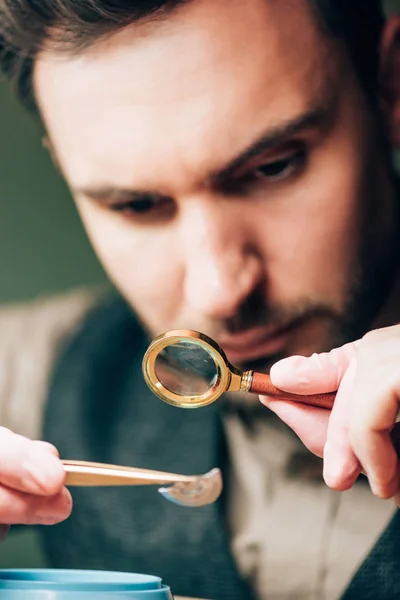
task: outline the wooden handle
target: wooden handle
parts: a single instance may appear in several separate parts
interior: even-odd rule
[[[291,401],[326,409],[332,409],[336,396],[336,392],[311,395],[292,394],[281,390],[275,387],[272,383],[269,375],[254,372],[250,392],[253,393],[270,396],[282,400]]]

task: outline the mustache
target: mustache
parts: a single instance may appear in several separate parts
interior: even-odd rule
[[[265,298],[260,294],[253,296],[246,301],[238,311],[236,315],[219,323],[219,327],[210,329],[218,330],[221,327],[225,333],[236,334],[247,330],[259,328],[278,328],[283,327],[288,323],[293,323],[300,322],[311,319],[323,319],[327,324],[328,327],[331,322],[336,328],[340,322],[342,328],[346,328],[346,317],[333,309],[333,307],[325,303],[309,299],[305,299],[289,305],[269,305],[265,302]]]

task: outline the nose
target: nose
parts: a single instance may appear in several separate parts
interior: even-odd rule
[[[184,259],[185,267],[184,292],[186,305],[200,315],[212,319],[221,319],[233,317],[244,302],[260,284],[263,278],[263,270],[262,257],[255,247],[251,228],[239,214],[226,205],[217,207],[215,201],[196,207],[185,221],[183,227],[185,255]]]

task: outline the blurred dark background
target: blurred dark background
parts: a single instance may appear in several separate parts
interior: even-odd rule
[[[88,243],[65,184],[54,168],[41,142],[42,132],[39,125],[16,101],[6,82],[0,81],[0,275],[0,303],[25,300],[75,287],[104,283],[106,278]],[[18,529],[0,547],[0,567],[35,567],[44,565],[34,530]],[[400,0],[386,0],[388,12],[400,11]]]
[[[59,174],[53,166],[47,152],[42,146],[42,131],[38,122],[18,103],[6,82],[0,79],[0,303],[36,297],[41,294],[78,286],[103,282],[105,277],[87,241],[67,188]]]

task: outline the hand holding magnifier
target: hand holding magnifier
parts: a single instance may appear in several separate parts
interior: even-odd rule
[[[288,393],[278,389],[272,383],[269,375],[250,371],[243,372],[229,363],[223,351],[214,340],[201,333],[190,330],[175,330],[161,335],[152,342],[143,358],[143,374],[149,388],[162,400],[174,406],[185,408],[197,408],[209,405],[226,392],[240,391],[249,393],[260,394],[328,409],[332,409],[336,392],[313,395],[300,395]]]

